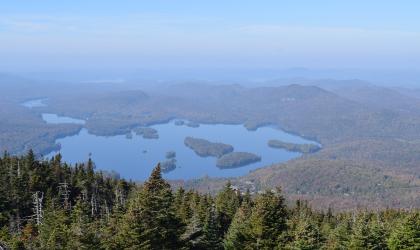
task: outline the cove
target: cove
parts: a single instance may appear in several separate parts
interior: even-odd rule
[[[249,131],[243,125],[207,124],[202,124],[198,127],[178,126],[173,122],[160,124],[149,127],[157,130],[159,136],[158,139],[145,139],[140,135],[136,135],[133,131],[132,136],[123,135],[109,136],[97,136],[89,133],[86,129],[82,129],[79,134],[56,140],[61,146],[60,152],[66,162],[74,163],[86,161],[90,154],[96,165],[97,169],[101,170],[118,172],[122,177],[134,180],[146,180],[154,166],[159,162],[166,161],[165,154],[172,151],[176,153],[176,169],[164,174],[165,178],[172,179],[192,179],[206,176],[213,177],[234,177],[247,174],[249,171],[276,163],[283,162],[302,155],[299,153],[270,148],[267,144],[268,140],[275,139],[299,144],[308,143],[316,143],[271,127],[262,127],[254,131]],[[220,142],[232,145],[235,151],[249,152],[261,156],[261,161],[241,167],[230,169],[220,169],[216,167],[216,157],[200,157],[189,148],[184,145],[184,139],[189,136],[205,139],[214,142]],[[58,152],[53,152],[49,156]],[[49,121],[55,123],[58,121]]]

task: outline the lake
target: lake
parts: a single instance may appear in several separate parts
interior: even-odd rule
[[[132,132],[131,136],[124,135],[108,136],[97,136],[89,133],[87,129],[83,129],[76,135],[66,137],[56,140],[61,146],[60,152],[63,156],[63,160],[72,164],[85,161],[91,156],[98,170],[115,171],[122,177],[134,180],[146,180],[158,162],[166,161],[166,152],[175,151],[177,166],[175,170],[164,174],[165,178],[172,179],[192,179],[206,176],[213,177],[234,177],[244,175],[255,169],[277,163],[281,163],[300,156],[302,154],[281,149],[270,148],[267,144],[269,140],[277,139],[282,141],[300,144],[309,143],[316,143],[271,127],[263,127],[251,132],[241,125],[213,124],[202,124],[198,127],[192,127],[184,125],[176,125],[174,121],[164,124],[158,124],[150,127],[157,130],[159,139],[146,139]],[[261,157],[261,161],[233,169],[219,169],[216,165],[216,157],[200,157],[191,149],[184,145],[184,139],[189,136],[204,139],[213,142],[218,142],[232,145],[235,152],[247,152],[255,154]],[[56,124],[71,123],[85,125],[85,120],[45,113],[41,117],[47,124]],[[32,99],[21,104],[28,108],[33,108],[46,106],[45,99]],[[50,157],[59,152],[52,152],[46,157]]]
[[[158,131],[159,139],[146,139],[133,133],[130,139],[126,135],[106,136],[97,136],[89,133],[86,129],[82,129],[79,134],[60,139],[56,141],[61,145],[61,154],[66,162],[74,163],[86,161],[90,153],[98,169],[117,172],[123,177],[135,180],[144,180],[149,176],[152,169],[158,162],[166,160],[165,156],[167,152],[172,151],[176,152],[177,169],[163,175],[169,179],[191,179],[205,176],[216,177],[231,177],[244,175],[252,170],[275,163],[283,162],[299,156],[299,153],[270,148],[267,144],[268,140],[275,139],[296,143],[315,143],[297,136],[269,127],[263,127],[253,131],[248,131],[243,125],[230,125],[220,124],[212,125],[202,124],[198,127],[178,126],[173,122],[151,126]],[[214,142],[220,142],[232,145],[235,151],[249,152],[261,156],[262,161],[234,169],[220,169],[216,167],[216,157],[201,157],[184,145],[184,139],[188,136],[205,139]],[[49,123],[59,123],[56,116],[42,116]],[[69,122],[72,118],[58,117],[65,122]]]

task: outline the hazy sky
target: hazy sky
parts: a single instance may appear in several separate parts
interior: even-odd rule
[[[255,1],[239,0],[210,0],[206,1],[190,0],[27,0],[2,0],[0,6],[0,70],[26,70],[120,68],[158,68],[162,67],[177,68],[278,68],[297,67],[320,68],[375,68],[420,69],[420,1],[416,0],[331,0]]]

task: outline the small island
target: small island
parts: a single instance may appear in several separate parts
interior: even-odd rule
[[[193,122],[189,121],[191,122],[186,123],[186,126],[193,128],[197,128],[201,125],[199,123]]]
[[[225,154],[233,152],[234,148],[230,145],[222,143],[215,143],[202,139],[190,137],[186,137],[184,141],[184,144],[188,147],[192,149],[196,154],[202,157],[206,157],[211,156],[216,157],[220,157]]]
[[[131,132],[131,131],[125,135],[126,139],[132,139],[133,137],[132,133]]]
[[[163,173],[167,173],[172,171],[176,169],[176,159],[172,159],[168,160],[165,161],[161,162],[160,161],[160,166]]]
[[[277,148],[284,149],[288,151],[304,153],[304,154],[317,152],[318,151],[322,148],[321,147],[315,144],[300,144],[290,143],[278,140],[271,140],[268,142],[268,146],[273,148]]]
[[[137,135],[143,135],[141,136],[145,139],[157,139],[159,138],[158,131],[155,129],[147,127],[137,127],[139,128],[135,128],[134,131]]]
[[[177,126],[182,126],[186,123],[182,120],[177,120],[173,123]]]
[[[176,156],[176,152],[174,151],[168,151],[167,153],[166,151],[165,158],[168,159],[174,159]]]
[[[223,155],[217,161],[216,166],[222,169],[226,169],[233,168],[241,167],[253,163],[261,161],[261,157],[257,155],[251,153],[245,152],[234,152]]]

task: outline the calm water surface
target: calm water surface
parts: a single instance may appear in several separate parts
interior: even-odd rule
[[[309,143],[311,142],[301,138],[270,127],[262,127],[255,131],[249,131],[240,125],[201,125],[197,129],[185,126],[176,126],[173,122],[152,126],[158,131],[159,139],[145,139],[140,136],[135,135],[130,139],[123,135],[105,137],[89,134],[85,128],[78,135],[62,138],[57,141],[61,146],[61,153],[65,161],[73,163],[86,161],[90,153],[98,169],[118,172],[123,177],[138,180],[146,179],[155,165],[161,161],[165,161],[165,152],[176,151],[177,168],[173,171],[165,174],[165,178],[176,179],[188,179],[206,176],[217,177],[230,177],[243,175],[254,169],[276,163],[285,161],[300,156],[300,154],[279,149],[274,149],[267,146],[268,139],[277,139],[297,143]],[[206,139],[213,142],[220,142],[231,144],[236,151],[242,151],[254,153],[262,157],[262,161],[242,167],[233,169],[220,169],[216,167],[216,157],[200,157],[184,145],[184,138],[190,136]]]
[[[210,125],[202,124],[196,128],[185,126],[176,126],[173,122],[151,126],[158,131],[159,139],[145,139],[132,133],[131,139],[125,135],[109,136],[98,136],[90,134],[86,129],[82,129],[79,134],[56,140],[61,144],[61,152],[64,161],[74,163],[86,161],[90,154],[96,164],[97,169],[118,172],[122,177],[137,180],[145,180],[149,176],[151,171],[158,162],[165,161],[166,152],[172,151],[176,152],[177,167],[174,171],[164,174],[167,179],[191,179],[205,176],[216,177],[231,177],[244,175],[252,170],[275,163],[284,162],[301,155],[299,153],[286,151],[281,149],[275,149],[268,147],[267,142],[272,139],[295,143],[316,143],[271,127],[263,127],[253,131],[248,131],[243,125],[226,125],[222,124]],[[216,167],[216,157],[201,157],[197,155],[190,149],[184,145],[184,139],[188,136],[206,139],[212,142],[220,142],[232,145],[236,153],[240,151],[253,153],[262,157],[262,161],[234,169],[220,169]],[[50,124],[59,124],[66,123],[85,124],[84,120],[50,114],[41,114],[44,121]],[[45,106],[44,99],[37,99],[22,103],[23,106],[30,108]],[[58,152],[52,152],[49,157]]]

